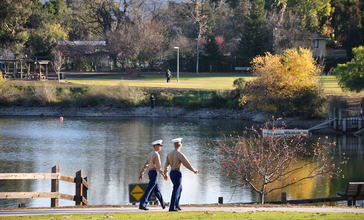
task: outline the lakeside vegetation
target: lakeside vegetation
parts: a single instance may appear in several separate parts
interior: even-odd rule
[[[206,107],[221,108],[237,108],[239,107],[234,99],[234,91],[197,90],[161,89],[144,88],[144,89],[129,87],[124,85],[114,86],[84,86],[68,84],[59,84],[55,82],[29,82],[9,81],[0,86],[0,106],[51,106],[74,107],[89,107],[100,106],[125,107],[150,106],[149,98],[152,93],[156,99],[156,106],[171,107],[184,107],[188,109],[193,109]]]
[[[12,220],[16,220],[20,219],[25,220],[46,220],[53,219],[51,220],[64,219],[74,220],[91,219],[95,220],[108,219],[118,219],[141,220],[170,220],[191,219],[208,220],[217,219],[234,220],[238,219],[261,220],[269,219],[272,220],[288,220],[293,219],[297,220],[306,219],[313,219],[318,220],[322,219],[329,220],[342,220],[347,219],[356,220],[360,220],[364,218],[364,214],[348,213],[323,213],[315,212],[317,213],[301,212],[249,212],[245,213],[229,212],[211,212],[208,211],[204,212],[191,212],[169,213],[116,213],[70,215],[66,214],[58,215],[34,216],[4,217],[0,217],[0,219]]]
[[[186,74],[185,82],[171,83],[161,82],[161,75],[151,74],[119,75],[119,80],[111,80],[115,77],[105,77],[92,82],[99,82],[99,85],[87,84],[91,80],[75,80],[68,84],[52,82],[35,82],[9,81],[0,86],[0,106],[55,106],[86,107],[101,106],[126,107],[147,106],[151,104],[149,99],[152,95],[156,98],[156,106],[175,107],[183,107],[188,109],[211,108],[228,108],[263,111],[274,115],[291,116],[299,116],[309,118],[323,117],[327,112],[327,101],[322,88],[324,83],[319,83],[323,77],[319,76],[320,66],[316,64],[309,49],[300,48],[284,50],[281,54],[273,54],[267,53],[263,56],[256,56],[251,63],[253,75],[231,74]],[[187,89],[189,85],[195,85],[194,89]],[[137,86],[139,83],[145,83],[145,87]],[[230,86],[230,89],[222,89],[222,86]],[[331,79],[329,83],[333,86],[335,82]],[[164,88],[160,85],[171,86],[170,88]]]
[[[152,93],[156,99],[156,106],[167,107],[182,107],[191,110],[202,108],[219,108],[242,109],[239,103],[239,90],[233,87],[233,81],[239,78],[249,81],[256,77],[250,75],[241,77],[241,75],[232,74],[224,77],[224,74],[201,74],[197,77],[187,75],[183,77],[179,83],[173,83],[158,82],[158,80],[163,80],[163,76],[155,74],[140,74],[141,78],[144,78],[142,82],[131,80],[126,83],[123,80],[111,79],[116,77],[101,77],[112,80],[87,80],[88,79],[71,80],[59,83],[55,81],[20,81],[6,80],[0,88],[0,106],[27,106],[31,107],[48,106],[71,107],[90,107],[103,106],[118,107],[122,108],[148,106],[150,105],[149,97]],[[319,78],[323,79],[325,86],[330,87],[337,85],[336,79],[332,76],[320,76]],[[224,84],[210,84],[207,82],[215,82],[216,77],[222,83],[232,82],[228,89],[220,89],[220,85],[227,86]],[[340,93],[333,93],[336,95],[348,95],[353,94],[358,95],[363,93],[349,93],[340,89]],[[195,82],[203,81],[208,83],[193,83],[195,78],[199,79]],[[147,82],[153,77],[156,81]],[[325,95],[334,94],[324,92]],[[324,91],[331,89],[325,87]],[[202,88],[197,88],[200,84]],[[166,87],[158,86],[165,85]]]

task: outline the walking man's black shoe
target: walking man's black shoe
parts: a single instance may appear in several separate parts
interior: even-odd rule
[[[139,209],[143,210],[148,211],[149,209],[145,207],[139,207]]]
[[[161,204],[163,210],[164,209],[166,208],[166,203],[162,203],[164,204]]]
[[[177,205],[176,209],[180,211],[182,210],[179,205],[178,207]]]

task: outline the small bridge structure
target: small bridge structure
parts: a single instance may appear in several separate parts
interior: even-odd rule
[[[35,198],[51,198],[51,207],[59,207],[59,199],[63,199],[68,200],[75,201],[75,205],[79,205],[83,206],[89,204],[87,200],[87,190],[89,189],[89,185],[87,181],[87,177],[83,177],[85,173],[81,170],[77,171],[74,177],[69,176],[65,176],[60,173],[60,166],[58,165],[52,167],[52,173],[0,173],[0,180],[18,180],[33,179],[31,180],[40,179],[51,179],[51,192],[0,192],[0,199],[12,199]],[[75,195],[64,194],[59,192],[59,186],[60,181],[75,183]]]
[[[359,135],[364,132],[364,97],[345,97],[343,101],[341,99],[342,105],[341,107],[336,107],[331,109],[329,119],[315,126],[310,128],[309,131],[317,130],[329,127],[341,132],[348,133],[352,133],[355,135]]]

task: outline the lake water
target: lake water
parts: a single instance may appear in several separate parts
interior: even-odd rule
[[[208,143],[230,133],[240,132],[250,123],[234,120],[167,119],[153,118],[65,118],[64,123],[55,118],[24,117],[1,117],[0,122],[0,173],[46,173],[51,171],[51,167],[56,164],[60,164],[62,175],[74,176],[76,171],[83,169],[91,186],[88,194],[88,200],[91,205],[114,205],[129,204],[128,184],[138,183],[138,173],[145,160],[146,155],[152,150],[151,142],[157,139],[164,139],[164,145],[161,155],[163,164],[167,153],[174,148],[170,140],[177,137],[183,137],[184,146],[181,150],[201,173],[196,175],[186,169],[182,169],[183,175],[183,190],[181,200],[181,204],[217,203],[218,197],[223,196],[225,203],[234,202],[250,202],[258,200],[258,196],[249,189],[240,187],[228,177],[224,176],[218,165],[213,161],[214,153],[207,147]],[[356,137],[343,136],[330,138],[339,142],[335,149],[336,158],[343,152],[350,157],[348,164],[343,167],[343,178],[336,178],[322,177],[304,182],[286,189],[288,199],[299,199],[335,196],[337,192],[345,190],[347,180],[363,180],[364,174],[364,140]],[[50,180],[0,180],[0,192],[50,192]],[[18,203],[25,202],[27,207],[50,207],[50,199],[33,199],[29,200],[19,199],[0,199],[0,207],[17,207]],[[161,191],[166,201],[170,200],[172,185],[170,181],[160,180]],[[74,184],[60,182],[60,193],[75,194]],[[268,196],[268,200],[276,200],[280,198],[280,192]],[[60,200],[60,206],[75,205],[72,201]],[[149,181],[146,174],[144,182]]]

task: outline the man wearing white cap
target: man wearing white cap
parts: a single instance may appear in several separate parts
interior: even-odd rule
[[[187,158],[184,154],[179,151],[182,147],[182,138],[178,138],[171,140],[174,144],[175,150],[174,150],[167,155],[167,159],[166,160],[164,169],[164,173],[167,173],[169,165],[171,167],[170,176],[170,178],[173,184],[173,188],[170,205],[169,210],[170,211],[176,211],[181,210],[180,205],[179,207],[179,202],[182,190],[182,174],[180,171],[181,164],[183,164],[186,168],[190,170],[196,174],[198,173],[198,170],[194,169]]]
[[[152,192],[155,192],[154,193],[158,199],[163,209],[165,208],[165,203],[161,194],[158,184],[158,172],[163,176],[165,180],[167,180],[167,176],[164,172],[161,167],[161,162],[159,153],[161,150],[163,140],[157,140],[152,143],[154,150],[149,154],[148,155],[147,160],[144,165],[140,172],[139,179],[141,181],[144,173],[147,168],[149,168],[148,174],[149,178],[149,183],[147,188],[141,200],[139,205],[139,209],[145,210],[149,210],[147,207],[148,201]]]

